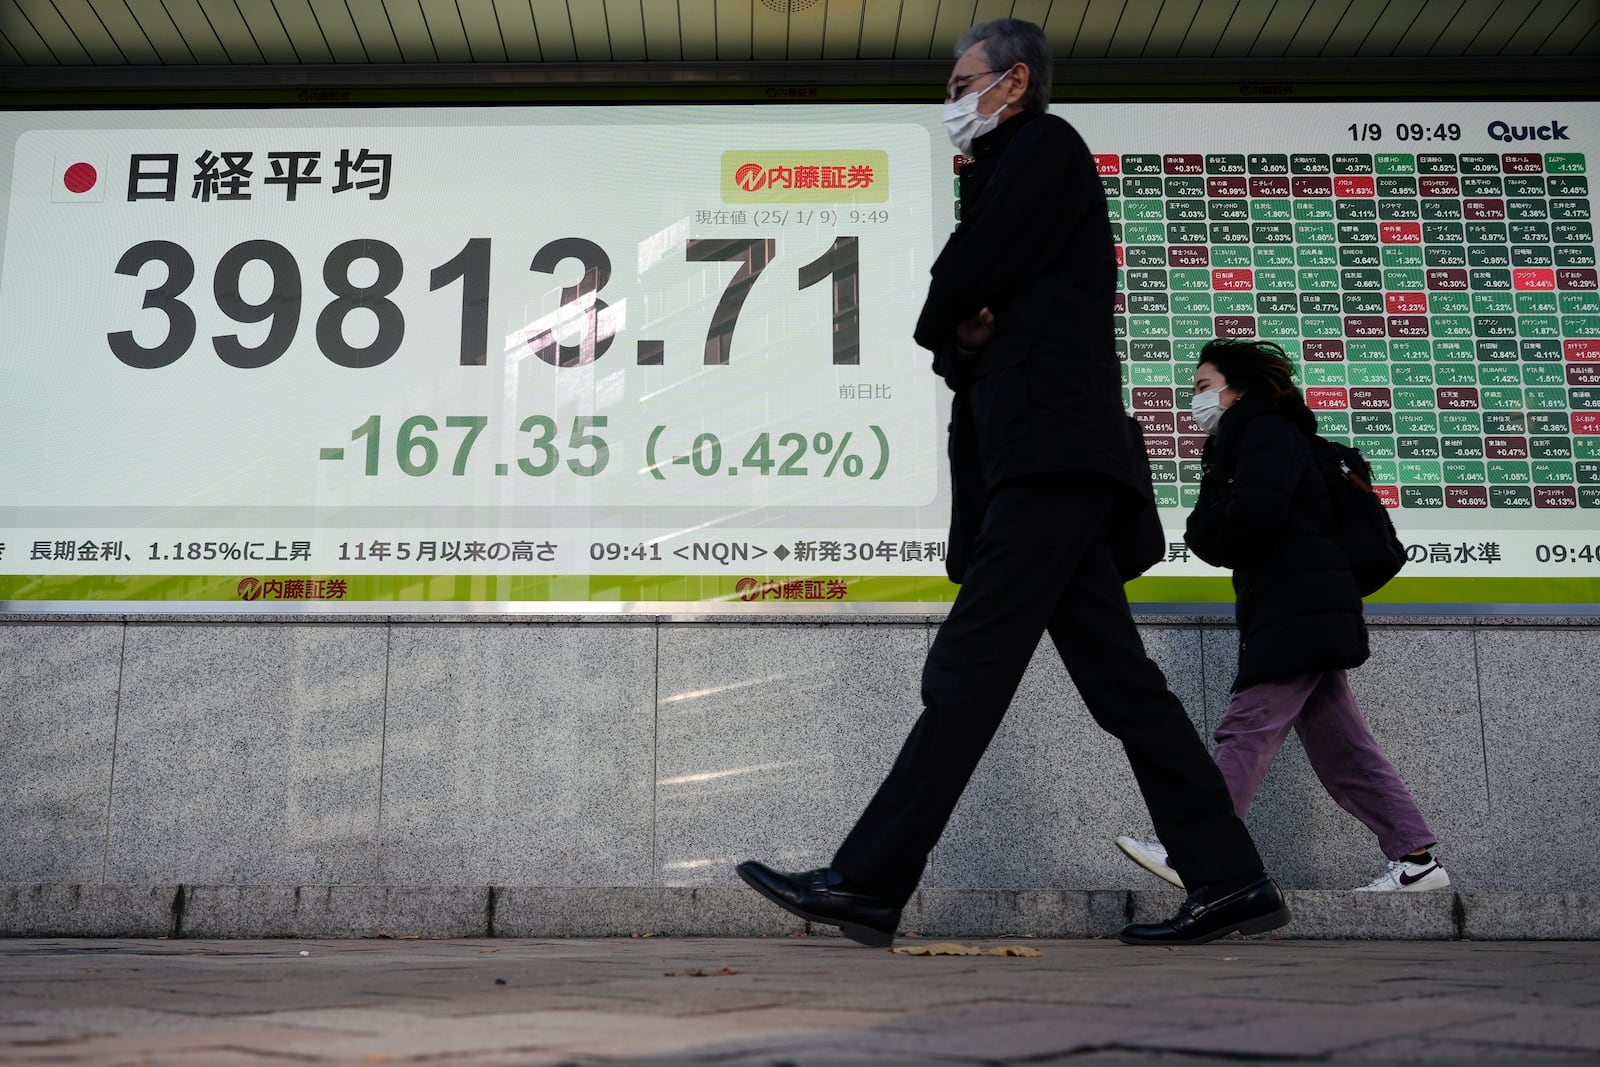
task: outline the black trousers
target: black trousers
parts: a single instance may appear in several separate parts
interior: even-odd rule
[[[1074,474],[1004,484],[990,493],[956,600],[932,645],[921,679],[924,709],[885,781],[839,849],[832,865],[846,877],[875,894],[902,903],[915,891],[931,851],[1003,718],[1042,635],[1048,632],[1091,715],[1100,726],[1122,742],[1157,833],[1188,888],[1260,875],[1264,867],[1247,830],[1235,814],[1226,784],[1182,706],[1144,649],[1103,533],[1121,490],[1109,482]]]

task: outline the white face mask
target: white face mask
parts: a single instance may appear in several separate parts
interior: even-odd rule
[[[943,112],[943,124],[952,143],[964,155],[971,155],[973,140],[993,130],[999,124],[999,110],[991,114],[983,114],[978,111],[979,99],[1002,80],[1009,71],[1002,73],[985,89],[946,103]]]
[[[1221,404],[1221,395],[1226,386],[1194,394],[1190,410],[1193,418],[1207,434],[1214,434],[1225,410]]]

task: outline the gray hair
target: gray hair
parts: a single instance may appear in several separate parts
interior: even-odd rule
[[[1018,19],[1004,18],[979,24],[966,31],[956,43],[954,53],[958,58],[974,45],[982,42],[992,67],[998,70],[1008,70],[1016,64],[1025,64],[1029,71],[1029,85],[1022,104],[1025,111],[1044,111],[1048,108],[1051,90],[1053,60],[1051,46],[1042,28],[1035,24]]]

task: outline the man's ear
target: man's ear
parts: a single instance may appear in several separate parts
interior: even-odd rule
[[[1026,96],[1030,81],[1031,69],[1024,63],[1018,63],[1009,72],[1006,87],[1005,103],[1008,105],[1020,103]]]

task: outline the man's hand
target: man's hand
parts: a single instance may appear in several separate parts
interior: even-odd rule
[[[958,324],[956,328],[957,342],[960,349],[967,352],[975,353],[982,350],[995,335],[995,319],[993,314],[986,306],[975,316]]]

